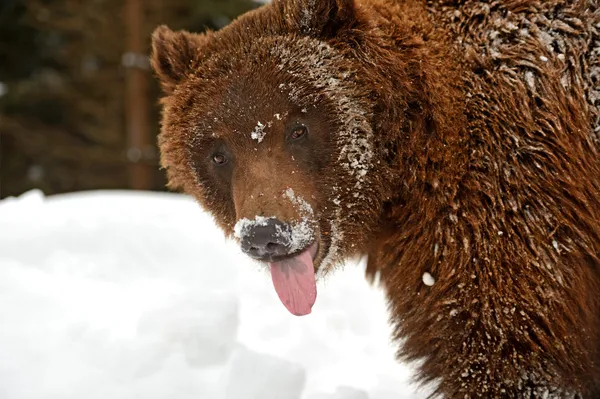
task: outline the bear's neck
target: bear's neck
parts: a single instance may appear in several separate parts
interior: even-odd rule
[[[465,109],[465,91],[460,57],[449,42],[449,34],[435,27],[425,16],[428,12],[414,1],[398,5],[398,13],[390,19],[390,15],[382,16],[380,21],[373,21],[380,31],[372,33],[371,46],[366,49],[368,60],[377,60],[364,67],[366,79],[371,80],[371,87],[376,87],[373,128],[382,161],[381,172],[391,184],[383,193],[384,208],[382,217],[396,224],[403,220],[410,224],[431,222],[442,212],[448,213],[467,170],[468,148]]]

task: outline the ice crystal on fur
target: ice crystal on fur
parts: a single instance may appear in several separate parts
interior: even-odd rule
[[[288,188],[284,194],[294,205],[298,210],[298,212],[301,217],[301,221],[292,224],[292,230],[290,238],[292,251],[295,251],[303,249],[308,246],[314,237],[314,231],[311,226],[315,222],[311,219],[314,215],[314,212],[310,204],[301,197],[295,195],[293,188]]]
[[[299,40],[301,49],[306,49],[306,53],[294,56],[285,48],[277,48],[272,51],[273,55],[280,57],[280,69],[294,76],[303,77],[293,71],[299,70],[308,72],[309,81],[318,89],[323,91],[336,105],[337,115],[343,128],[344,129],[336,134],[341,150],[338,158],[348,169],[349,173],[355,177],[357,181],[355,188],[360,189],[364,177],[372,166],[373,151],[372,146],[372,129],[367,120],[369,112],[367,107],[356,99],[349,98],[345,93],[351,91],[350,72],[338,72],[332,67],[331,60],[341,57],[331,46],[326,43],[303,38]],[[291,84],[288,84],[291,99],[296,99],[296,92]],[[310,68],[301,68],[297,65],[298,61],[311,66]]]
[[[316,0],[308,0],[308,2],[307,6],[302,9],[301,12],[302,13],[301,20],[300,24],[301,24],[302,29],[308,32],[312,30],[311,23],[311,21],[313,17],[315,5]]]
[[[422,277],[423,283],[428,286],[432,286],[435,284],[435,280],[433,276],[428,272],[425,272]]]
[[[298,208],[299,212],[302,217],[306,217],[314,215],[314,212],[310,204],[303,198],[295,195],[293,188],[286,188],[285,194],[290,201]]]
[[[251,138],[258,141],[260,144],[264,138],[266,134],[267,133],[263,130],[265,129],[265,124],[263,124],[259,121],[258,120],[257,125],[253,131],[251,133]]]
[[[278,226],[278,234],[289,242],[290,250],[293,253],[304,249],[310,244],[313,239],[314,235],[314,231],[311,226],[310,222],[304,217],[301,221],[297,222],[291,223],[291,231],[286,231],[282,230],[280,226]]]
[[[353,72],[349,71],[340,72],[333,65],[333,61],[340,59],[341,55],[331,46],[324,42],[308,38],[302,38],[298,40],[298,54],[293,54],[286,48],[274,48],[270,53],[279,58],[279,69],[293,76],[306,79],[336,105],[336,111],[334,115],[339,121],[341,128],[335,135],[340,149],[338,159],[354,180],[353,190],[360,193],[364,186],[365,180],[369,171],[372,167],[373,153],[373,134],[371,126],[368,120],[371,111],[368,106],[359,99],[350,97],[345,93],[351,93],[353,83],[351,79]],[[338,245],[334,242],[342,239],[343,233],[339,219],[344,215],[352,214],[353,203],[347,203],[346,208],[350,210],[342,212],[341,208],[335,212],[336,220],[332,221],[332,228],[336,233],[331,235],[332,243],[323,263],[323,268],[330,266],[334,262],[338,261]],[[280,89],[288,91],[289,96],[292,101],[299,101],[299,91],[293,83],[285,85],[280,85]],[[354,198],[361,199],[362,193]],[[336,206],[341,207],[338,200]]]

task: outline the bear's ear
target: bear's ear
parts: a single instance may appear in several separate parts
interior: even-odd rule
[[[342,31],[351,27],[356,21],[356,8],[353,0],[279,0],[276,1],[283,10],[286,19],[293,29],[298,30],[305,35],[326,39],[336,37]]]
[[[186,31],[180,31],[176,32],[172,31],[165,25],[161,25],[152,33],[152,47],[151,64],[160,81],[163,90],[168,94],[172,92],[176,85],[184,80],[193,66],[193,61],[197,59],[204,43],[206,39],[205,35],[194,34]]]

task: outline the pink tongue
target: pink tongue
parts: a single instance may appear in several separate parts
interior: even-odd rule
[[[278,262],[270,263],[272,279],[275,289],[280,299],[286,308],[293,314],[299,316],[306,315],[311,313],[311,309],[316,300],[316,287],[314,267],[310,251],[306,250],[292,258]]]

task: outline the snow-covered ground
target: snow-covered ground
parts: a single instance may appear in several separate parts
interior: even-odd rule
[[[310,316],[294,317],[281,304],[264,269],[248,260],[233,243],[226,241],[208,216],[188,197],[172,194],[121,192],[93,192],[47,197],[34,191],[0,202],[0,398],[11,399],[359,399],[424,398],[410,382],[410,370],[394,360],[383,294],[369,286],[363,276],[363,265],[350,265],[319,285],[317,301]]]

